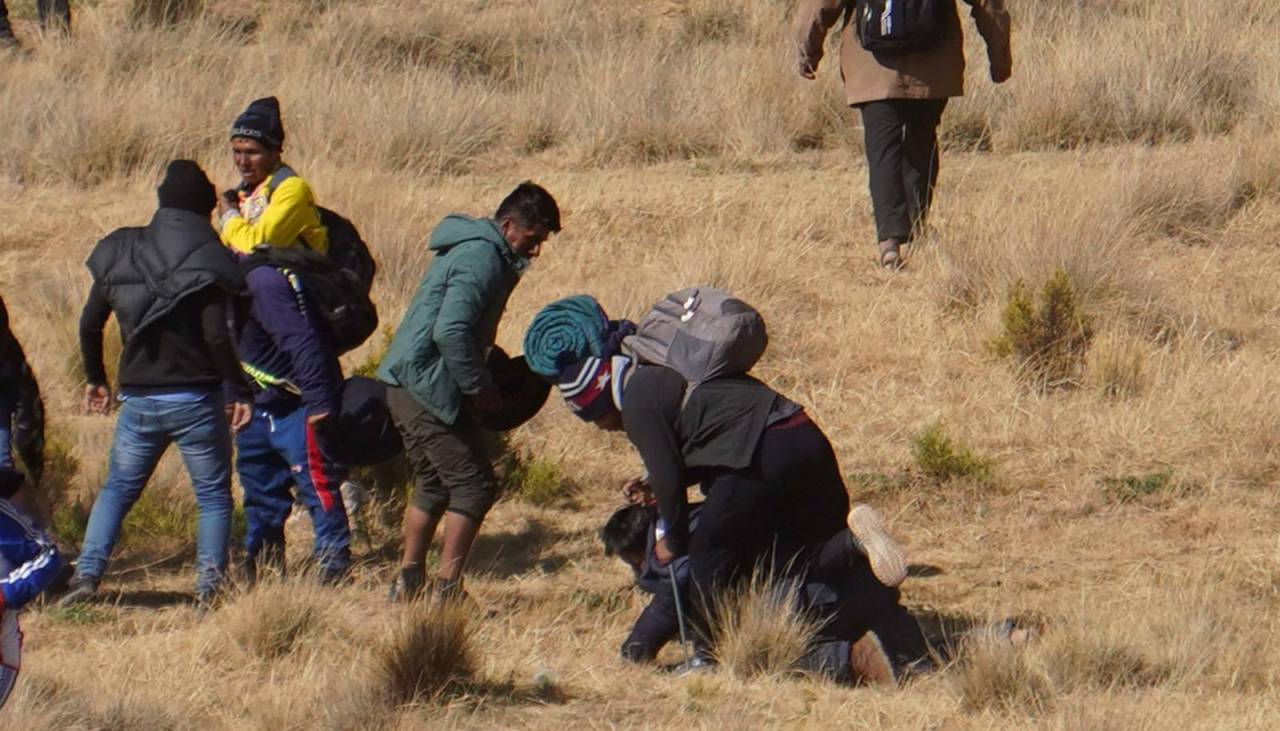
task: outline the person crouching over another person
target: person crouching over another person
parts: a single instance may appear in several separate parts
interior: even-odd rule
[[[439,576],[432,589],[440,597],[460,596],[465,562],[483,520],[501,491],[474,413],[502,409],[502,398],[485,363],[509,296],[551,233],[561,230],[559,207],[549,192],[534,183],[523,182],[501,202],[491,220],[450,214],[432,232],[429,245],[434,257],[378,369],[378,378],[389,386],[387,400],[393,420],[402,437],[416,484],[404,517],[402,558],[398,576],[389,593],[392,601],[418,598],[426,584],[423,565],[429,545],[443,517],[444,529]]]
[[[892,538],[882,531],[877,511],[865,504],[853,508],[864,528],[861,539],[844,529],[823,543],[807,565],[795,596],[800,611],[822,620],[810,650],[795,669],[812,671],[840,682],[891,683],[932,667],[931,657],[918,624],[901,604],[899,589],[887,586],[874,576],[862,541],[879,543],[881,552],[900,552]],[[688,615],[691,586],[688,557],[680,557],[663,566],[655,554],[655,547],[666,532],[645,482],[632,480],[624,490],[632,504],[615,512],[599,533],[607,555],[616,556],[633,569],[637,587],[652,596],[621,647],[623,660],[640,663],[652,662],[666,644],[681,637],[681,614]],[[708,657],[696,656],[680,670],[692,670],[707,665]],[[692,505],[689,512],[693,535],[697,535],[699,505]]]
[[[147,227],[119,229],[98,243],[86,263],[94,279],[80,319],[80,344],[86,379],[84,406],[89,413],[110,414],[113,396],[103,362],[103,328],[113,312],[120,327],[123,348],[118,371],[120,410],[112,443],[107,480],[93,503],[70,591],[60,600],[63,605],[84,601],[96,593],[124,521],[171,442],[176,444],[192,481],[198,507],[196,589],[199,602],[210,603],[225,579],[231,514],[231,429],[241,429],[248,420],[250,396],[229,325],[228,300],[243,293],[243,282],[234,258],[222,247],[208,219],[217,197],[213,186],[196,163],[180,159],[170,163],[158,191],[159,207]]]

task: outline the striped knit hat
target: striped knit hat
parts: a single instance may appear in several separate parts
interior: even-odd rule
[[[558,389],[572,411],[584,421],[593,422],[613,410],[621,411],[624,382],[633,360],[625,356],[616,355],[608,358],[588,357],[562,370],[559,378]]]

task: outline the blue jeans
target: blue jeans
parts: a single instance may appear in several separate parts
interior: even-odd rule
[[[119,535],[123,520],[137,500],[170,442],[176,443],[192,481],[198,506],[197,551],[197,591],[203,593],[215,591],[226,576],[230,523],[233,507],[231,492],[231,438],[221,394],[214,392],[195,402],[172,402],[143,397],[132,397],[125,401],[119,412],[111,453],[108,477],[93,505],[77,566],[78,576],[100,580]]]
[[[293,487],[307,509],[314,529],[313,558],[322,581],[335,581],[345,575],[350,565],[350,531],[340,489],[346,470],[324,455],[317,432],[307,421],[304,406],[291,409],[256,409],[250,424],[237,435],[237,469],[244,492],[247,561],[251,569],[269,556],[275,560],[283,559],[285,540],[285,524],[294,506]]]

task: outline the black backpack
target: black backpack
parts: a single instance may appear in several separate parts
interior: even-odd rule
[[[948,23],[948,4],[954,10],[954,0],[857,0],[856,13],[856,29],[862,47],[874,53],[890,53],[926,50],[937,46],[946,38]]]
[[[376,307],[369,296],[376,271],[376,264],[366,244],[353,224],[343,216],[323,207],[317,207],[322,223],[328,231],[328,253],[324,254],[311,250],[301,238],[297,247],[260,247],[251,258],[251,266],[267,263],[296,274],[301,281],[303,292],[326,323],[337,354],[344,354],[364,343],[377,329],[379,322]],[[283,165],[272,177],[269,192],[275,190],[284,180],[297,174]]]

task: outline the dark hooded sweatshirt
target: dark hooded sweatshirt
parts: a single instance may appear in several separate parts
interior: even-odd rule
[[[146,227],[119,229],[98,243],[87,262],[94,279],[80,322],[80,337],[86,377],[90,384],[105,384],[107,380],[103,359],[103,328],[113,312],[120,327],[123,346],[117,378],[121,394],[142,396],[187,391],[213,390],[225,384],[234,397],[247,400],[251,393],[242,373],[229,325],[230,299],[243,293],[244,283],[233,255],[224,248],[206,216],[174,208],[160,208]]]

